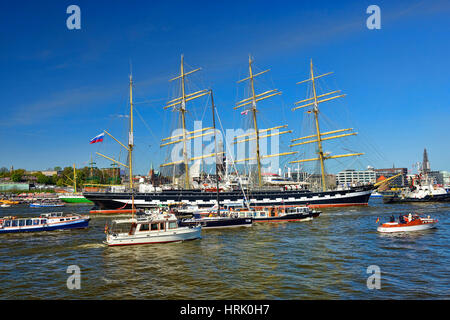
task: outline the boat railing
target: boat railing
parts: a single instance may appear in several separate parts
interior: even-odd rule
[[[51,213],[47,213],[41,214],[41,217],[60,217],[64,215],[64,213],[62,212],[53,212]]]

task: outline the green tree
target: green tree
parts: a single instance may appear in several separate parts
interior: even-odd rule
[[[38,173],[37,175],[36,173],[37,183],[42,184],[49,184],[50,181],[49,177],[46,176],[41,173]]]
[[[65,185],[64,180],[63,178],[59,178],[56,183],[56,185],[61,187]]]
[[[11,180],[15,182],[19,182],[21,181],[23,176],[25,172],[25,170],[23,169],[17,169],[19,170],[14,170],[14,171],[11,175]]]

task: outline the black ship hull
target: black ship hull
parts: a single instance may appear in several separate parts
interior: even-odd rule
[[[248,227],[252,226],[252,218],[218,218],[214,219],[204,218],[200,218],[198,219],[184,219],[178,222],[180,227],[191,226],[195,226],[199,224],[203,227],[201,229],[225,228],[236,227]]]
[[[435,196],[428,195],[423,198],[412,198],[406,197],[402,198],[401,196],[396,195],[392,196],[388,195],[383,196],[383,202],[386,203],[413,203],[411,202],[417,203],[438,202],[450,202],[450,193],[446,193],[448,194],[444,194],[434,195]]]
[[[333,207],[367,205],[371,194],[373,190],[373,186],[369,185],[345,190],[337,190],[321,192],[315,192],[295,190],[274,190],[254,191],[246,192],[246,198],[251,207],[286,206],[303,206],[308,205],[311,207]],[[216,204],[217,192],[207,192],[199,190],[169,190],[165,191],[152,193],[134,193],[134,204],[136,208],[150,208],[157,207],[161,205],[173,205],[179,203],[195,206],[202,208],[210,208]],[[102,193],[84,192],[84,197],[93,202],[99,210],[122,209],[127,209],[131,208],[132,193]],[[242,191],[231,191],[229,192],[219,192],[219,199],[222,206],[227,205],[238,205],[245,206],[245,201]]]
[[[290,214],[282,216],[268,217],[263,217],[253,218],[254,223],[255,222],[276,222],[291,221],[295,221],[310,220],[313,218],[317,218],[320,214],[320,212],[313,212],[315,213],[308,214],[306,215],[301,213],[295,214]]]

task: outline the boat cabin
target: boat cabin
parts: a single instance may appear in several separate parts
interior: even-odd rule
[[[172,214],[151,214],[153,215],[129,219],[118,220],[114,220],[111,228],[108,228],[108,233],[113,235],[122,234],[134,235],[137,234],[146,233],[150,235],[154,233],[164,232],[169,230],[178,228],[177,218]]]
[[[32,226],[43,225],[47,223],[47,219],[43,218],[38,218],[20,219],[16,219],[12,218],[14,219],[8,219],[2,220],[0,224],[3,228],[10,227],[17,227]]]

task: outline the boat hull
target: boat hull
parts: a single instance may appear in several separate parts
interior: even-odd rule
[[[47,204],[49,205],[41,204],[30,204],[29,207],[32,208],[39,208],[43,207],[41,208],[48,207],[62,207],[65,205],[63,204]]]
[[[37,232],[50,231],[70,229],[74,229],[87,228],[89,225],[90,218],[85,218],[72,222],[68,223],[64,223],[51,225],[34,227],[32,226],[26,226],[14,228],[0,228],[0,234],[7,233],[16,233]]]
[[[151,244],[166,243],[186,241],[193,240],[201,238],[201,227],[197,227],[193,228],[188,228],[176,229],[173,231],[155,232],[155,234],[150,237],[146,235],[136,236],[115,237],[108,235],[107,239],[104,243],[110,246],[142,245],[147,244]]]
[[[301,206],[308,205],[313,208],[367,205],[371,194],[373,190],[373,186],[366,186],[347,190],[340,190],[320,192],[314,192],[294,190],[256,191],[250,191],[246,195],[251,207],[286,206]],[[182,203],[200,208],[209,208],[213,206],[217,203],[217,192],[204,192],[200,190],[171,190],[157,193],[138,193],[134,194],[134,205],[138,208],[150,208],[178,203]],[[131,193],[84,193],[83,195],[95,204],[99,209],[104,210],[123,208],[131,209]],[[244,199],[242,191],[234,191],[230,192],[219,192],[219,200],[222,205],[237,205],[244,206]]]
[[[409,202],[407,203],[413,202],[417,203],[432,202],[450,202],[450,193],[446,193],[448,194],[441,194],[432,196],[428,195],[423,198],[409,198],[407,197],[403,198],[399,196],[396,195],[392,196],[383,196],[383,202],[386,203],[404,203]]]
[[[93,202],[89,200],[84,197],[59,197],[60,200],[66,203],[80,203],[93,204]]]
[[[252,218],[227,218],[223,219],[217,218],[219,219],[202,218],[204,219],[188,219],[182,220],[178,223],[180,227],[190,226],[194,226],[200,224],[202,227],[202,229],[215,229],[220,228],[243,227],[248,227],[252,226]]]
[[[400,224],[396,222],[385,223],[378,227],[376,231],[384,233],[405,232],[420,231],[431,229],[436,227],[437,220],[427,219],[422,219],[419,221],[414,221],[407,223]]]
[[[300,221],[308,221],[312,220],[320,215],[320,212],[309,214],[308,215],[302,214],[289,214],[284,216],[268,217],[259,217],[253,218],[254,223],[255,222],[279,222]]]

